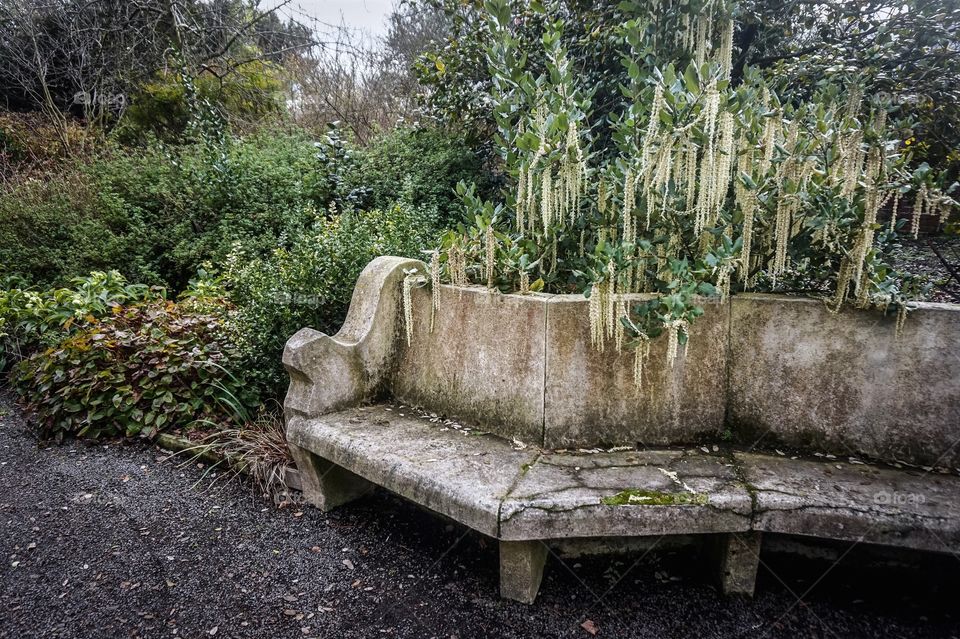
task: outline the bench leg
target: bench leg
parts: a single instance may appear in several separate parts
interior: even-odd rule
[[[761,544],[761,533],[756,531],[751,531],[742,533],[734,533],[722,536],[720,540],[719,573],[721,587],[724,595],[741,595],[749,597],[753,597],[758,569]]]
[[[362,496],[373,489],[373,485],[361,477],[307,450],[292,444],[288,444],[292,456],[300,473],[304,497],[307,501],[323,511],[328,511]]]
[[[529,604],[535,600],[540,586],[547,554],[547,546],[541,541],[499,541],[500,561],[500,591],[501,597]]]

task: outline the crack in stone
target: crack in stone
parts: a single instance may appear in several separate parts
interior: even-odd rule
[[[785,513],[821,510],[828,511],[845,512],[851,515],[857,514],[894,519],[913,519],[929,521],[944,522],[950,521],[952,517],[910,512],[891,513],[877,510],[857,508],[843,505],[808,504],[810,503],[780,508],[773,507],[759,508],[754,511],[757,515],[772,513]]]

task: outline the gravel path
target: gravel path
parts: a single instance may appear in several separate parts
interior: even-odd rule
[[[38,445],[7,397],[0,396],[0,637],[438,637],[579,637],[590,639],[584,623],[602,637],[960,637],[960,611],[956,607],[960,558],[908,556],[912,569],[874,569],[858,561],[859,547],[817,583],[830,562],[767,555],[754,601],[720,598],[709,580],[710,562],[679,552],[550,562],[538,602],[530,607],[497,599],[496,547],[480,536],[432,516],[382,492],[326,515],[310,507],[276,508],[237,484],[210,488],[211,477],[195,465],[180,467],[163,452],[143,445],[70,443],[60,446]],[[801,605],[791,592],[804,593],[816,584]]]

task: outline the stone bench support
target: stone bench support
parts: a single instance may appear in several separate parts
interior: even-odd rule
[[[354,500],[372,491],[374,487],[370,482],[342,467],[296,445],[289,444],[289,449],[299,471],[304,497],[309,503],[325,512]]]
[[[761,533],[756,530],[742,533],[735,533],[721,536],[719,540],[719,578],[721,590],[727,595],[740,595],[752,597],[754,592],[759,563],[761,544]]]
[[[548,552],[546,544],[540,541],[500,541],[499,547],[500,557],[500,592],[502,597],[523,603],[532,603],[535,599],[539,589]]]

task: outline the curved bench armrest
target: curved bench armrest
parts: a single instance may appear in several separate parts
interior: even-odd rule
[[[283,355],[283,363],[292,380],[284,404],[287,416],[311,417],[338,410],[373,398],[382,387],[393,362],[402,320],[402,283],[406,270],[415,269],[426,274],[426,265],[418,260],[394,257],[378,257],[367,265],[357,280],[346,320],[338,333],[330,336],[310,328],[303,328],[287,341]]]

